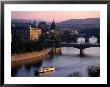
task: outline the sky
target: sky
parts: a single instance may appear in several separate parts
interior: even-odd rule
[[[100,12],[98,11],[12,11],[11,14],[11,18],[16,19],[34,19],[34,20],[38,19],[46,21],[50,21],[49,22],[53,20],[53,19],[57,22],[58,22],[70,19],[78,19],[93,18],[99,18],[100,16]]]

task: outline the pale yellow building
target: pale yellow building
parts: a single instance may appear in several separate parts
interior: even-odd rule
[[[30,40],[38,40],[41,34],[41,29],[37,28],[31,28],[30,26]]]

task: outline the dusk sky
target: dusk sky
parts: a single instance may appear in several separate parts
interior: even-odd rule
[[[18,19],[35,19],[33,20],[40,19],[46,21],[52,21],[53,19],[57,22],[58,22],[70,19],[77,19],[92,18],[99,18],[100,16],[100,12],[98,11],[12,11],[11,16],[11,18]]]

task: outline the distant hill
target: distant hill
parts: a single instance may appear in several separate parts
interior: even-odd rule
[[[60,24],[99,24],[100,23],[100,19],[98,18],[89,18],[85,19],[71,19],[60,22]]]
[[[44,21],[45,22],[49,25],[52,23],[45,21],[41,19],[11,19],[11,23],[15,23],[13,24],[18,23],[18,24],[27,23],[27,24],[34,23],[35,21],[36,25],[40,24],[38,23]]]
[[[80,29],[78,28],[83,28],[81,29],[86,28],[93,28],[91,27],[96,28],[100,28],[100,18],[89,18],[85,19],[71,19],[63,21],[59,23],[56,24],[61,28],[64,28],[69,26],[74,27]]]
[[[11,22],[14,23],[31,23],[35,21],[36,21],[36,25],[37,24],[41,21],[42,21],[44,20],[36,19],[11,19]]]
[[[57,28],[60,29],[70,28],[71,29],[78,29],[76,30],[81,29],[79,30],[84,29],[92,29],[90,28],[100,29],[100,18],[89,18],[85,19],[71,19],[67,20],[57,23],[56,24]],[[35,21],[36,25],[40,24],[38,23],[44,20],[39,19],[30,19],[32,20],[28,19],[11,19],[11,22],[14,23],[34,23]],[[44,21],[49,25],[52,23]]]

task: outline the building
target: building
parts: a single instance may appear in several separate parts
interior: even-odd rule
[[[12,37],[12,41],[17,42],[18,42],[24,39],[24,40],[28,41],[26,40],[29,40],[29,34],[30,30],[29,32],[29,26],[21,24],[17,25],[16,24],[12,24],[11,29]]]
[[[30,40],[38,40],[41,34],[41,29],[37,28],[31,28],[30,26]]]
[[[19,42],[23,40],[27,41],[34,40],[38,40],[38,39],[41,34],[41,29],[40,29],[36,27],[34,27],[34,28],[29,26],[29,24],[25,24],[21,23],[23,24],[12,24],[11,27],[12,41],[17,42]]]

